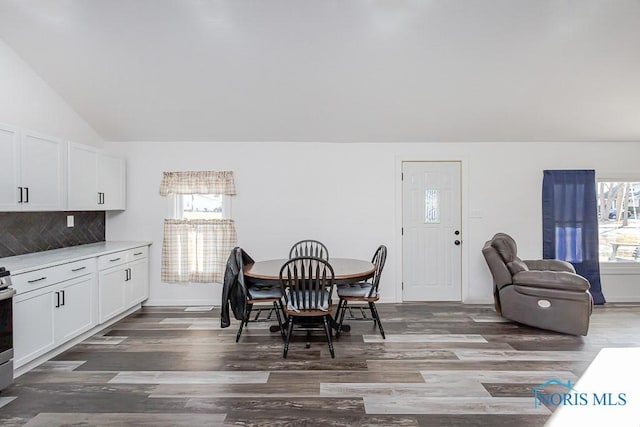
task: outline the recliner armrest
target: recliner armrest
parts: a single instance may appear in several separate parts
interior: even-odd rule
[[[539,271],[541,270],[546,271],[564,271],[574,273],[576,272],[574,266],[570,263],[566,261],[554,259],[543,259],[539,260],[524,260],[524,262],[530,270]]]
[[[513,283],[514,285],[563,290],[575,292],[584,292],[590,289],[590,284],[587,279],[574,273],[563,271],[521,271],[513,276]]]

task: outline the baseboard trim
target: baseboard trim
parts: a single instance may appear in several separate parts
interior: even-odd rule
[[[145,301],[143,305],[151,307],[170,306],[206,306],[211,305],[219,307],[220,305],[220,299],[182,299],[178,300],[174,299],[150,299]]]

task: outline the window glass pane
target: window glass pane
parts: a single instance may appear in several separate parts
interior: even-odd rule
[[[425,223],[440,223],[439,195],[439,189],[425,189]]]
[[[598,181],[599,248],[600,262],[640,262],[640,182],[608,181]]]
[[[222,195],[182,195],[182,217],[188,219],[222,219]]]

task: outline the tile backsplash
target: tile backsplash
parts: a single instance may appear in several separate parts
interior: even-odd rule
[[[71,212],[0,212],[0,258],[60,248],[105,241],[105,211],[73,211]],[[67,218],[70,214],[74,216],[74,227],[67,227]]]

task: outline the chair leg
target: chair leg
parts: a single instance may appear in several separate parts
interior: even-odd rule
[[[237,334],[236,339],[236,343],[240,341],[239,340],[241,336],[243,328],[248,322],[248,317],[245,316],[245,318],[241,319],[239,328]],[[248,316],[248,313],[247,314]]]
[[[285,329],[284,331],[285,326],[282,321],[280,313],[280,307],[278,302],[274,301],[273,303],[274,307],[271,311],[272,312],[275,311],[282,338],[283,338],[284,341],[286,339],[285,334]],[[270,314],[271,317],[271,312]]]
[[[325,332],[327,338],[331,356],[333,358],[335,358],[334,350],[331,335],[331,330],[330,326],[328,322],[327,316],[323,316],[323,321]]]
[[[289,315],[288,322],[288,333],[287,333],[285,342],[284,347],[283,358],[287,359],[287,355],[289,346],[290,339],[293,331],[293,318]]]
[[[340,335],[342,331],[342,327],[345,314],[347,307],[347,301],[343,299],[342,298],[339,302],[337,311],[336,316],[337,316],[338,324],[336,332],[336,337],[337,339]]]
[[[308,328],[307,330],[307,341],[305,345],[305,348],[308,349],[311,347],[311,332]]]
[[[236,339],[236,343],[239,342],[242,333],[243,327],[247,325],[250,317],[252,306],[252,304],[248,304],[245,308],[244,318],[240,320],[240,325],[237,334]]]
[[[386,338],[383,327],[382,326],[381,321],[374,302],[369,302],[369,307],[371,311],[372,315],[377,323],[380,332],[384,340]]]

